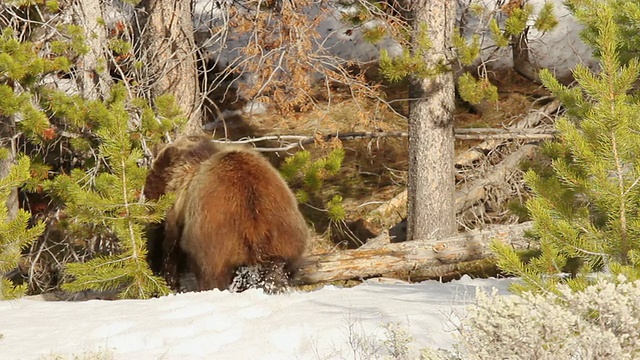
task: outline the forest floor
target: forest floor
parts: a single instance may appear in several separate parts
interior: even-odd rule
[[[406,189],[406,180],[408,160],[408,142],[406,136],[392,136],[372,139],[356,139],[344,141],[342,145],[346,154],[340,173],[325,180],[324,186],[317,199],[328,201],[335,194],[342,196],[347,219],[341,223],[331,222],[322,210],[323,202],[303,205],[301,210],[314,224],[317,235],[310,253],[324,252],[335,248],[356,247],[379,233],[396,225],[406,218],[406,205],[399,207],[395,215],[373,222],[361,220],[380,205],[387,202]],[[282,115],[271,107],[259,114],[246,114],[239,110],[247,103],[240,101],[231,101],[231,95],[223,102],[217,101],[219,108],[233,114],[219,121],[213,129],[214,137],[235,140],[248,136],[287,135],[312,136],[351,132],[407,132],[408,96],[406,83],[392,85],[386,84],[383,88],[384,98],[390,106],[380,106],[380,101],[371,99],[369,103],[356,102],[345,89],[332,89],[330,102],[325,99],[319,100],[313,110]],[[492,73],[490,79],[498,88],[499,98],[497,102],[472,106],[456,97],[455,128],[506,128],[524,118],[531,110],[541,107],[549,98],[549,92],[541,85],[532,82],[509,69]],[[456,155],[466,151],[483,140],[455,140]],[[326,153],[326,146],[317,144],[304,147],[316,157]],[[286,152],[266,153],[276,165],[295,150]],[[456,177],[459,185],[464,183],[468,169],[457,169]],[[372,109],[365,117],[358,107]]]

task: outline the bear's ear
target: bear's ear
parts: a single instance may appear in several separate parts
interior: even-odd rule
[[[168,145],[164,143],[155,143],[151,149],[151,153],[152,153],[154,159],[157,158],[157,157],[162,150],[163,149]]]
[[[154,154],[152,163],[150,167],[157,169],[166,169],[172,166],[172,165],[175,160],[175,150],[172,146],[167,146],[167,144],[159,144],[154,147],[152,151]]]

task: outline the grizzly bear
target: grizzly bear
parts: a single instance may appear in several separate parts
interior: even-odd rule
[[[160,150],[147,177],[144,196],[154,200],[169,192],[175,192],[175,203],[168,212],[163,227],[150,234],[149,248],[151,268],[162,273],[171,287],[179,289],[179,277],[188,265],[195,274],[200,290],[228,289],[238,268],[262,266],[266,269],[281,268],[288,277],[293,275],[302,257],[309,234],[305,221],[299,210],[295,197],[276,169],[260,154],[248,148],[223,144],[215,144],[203,137],[187,136],[178,139]]]

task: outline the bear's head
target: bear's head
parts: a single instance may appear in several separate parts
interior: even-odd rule
[[[155,200],[166,193],[167,186],[173,177],[173,172],[180,167],[191,164],[196,164],[201,162],[208,158],[217,151],[216,145],[203,136],[184,136],[178,138],[173,142],[166,145],[159,149],[148,174],[146,180],[144,193],[146,198]]]

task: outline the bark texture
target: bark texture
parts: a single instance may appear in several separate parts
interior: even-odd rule
[[[6,203],[7,208],[8,212],[6,221],[12,221],[16,216],[19,208],[18,195],[17,188],[12,188]],[[8,157],[0,160],[0,178],[3,178],[7,176],[15,158],[12,152]]]
[[[433,236],[443,237],[456,232],[456,224],[454,206],[454,140],[453,121],[454,99],[454,78],[451,70],[432,77],[412,80],[410,88],[409,141],[408,206],[408,240]],[[444,0],[420,0],[412,2],[414,19],[413,31],[417,34],[421,26],[428,25],[428,35],[433,46],[423,56],[427,66],[433,67],[442,62],[447,63],[451,45],[454,28],[456,1]]]
[[[177,103],[190,120],[184,130],[185,134],[196,134],[202,131],[201,105],[196,64],[196,46],[194,40],[190,1],[156,0],[142,0],[136,8],[138,17],[136,30],[138,55],[145,63],[150,86],[150,94],[152,99],[162,94],[174,94]]]
[[[86,44],[89,48],[89,52],[81,56],[78,63],[78,85],[84,97],[93,100],[107,97],[113,82],[108,71],[107,59],[105,55],[108,50],[107,45],[107,28],[100,22],[105,16],[99,0],[76,0],[73,4],[73,15],[76,24],[80,26],[85,30]]]
[[[511,245],[514,249],[523,250],[536,247],[531,240],[525,237],[525,231],[530,230],[532,226],[531,222],[514,225],[503,225],[491,226],[484,230],[470,232],[462,234],[434,239],[422,239],[398,243],[389,243],[388,233],[385,242],[384,235],[375,239],[371,245],[369,243],[361,248],[311,256],[307,257],[295,280],[296,284],[310,284],[322,282],[355,279],[364,279],[394,273],[412,274],[416,273],[423,277],[428,273],[436,277],[451,271],[465,262],[475,261],[489,258],[495,256],[489,246],[494,240]]]

